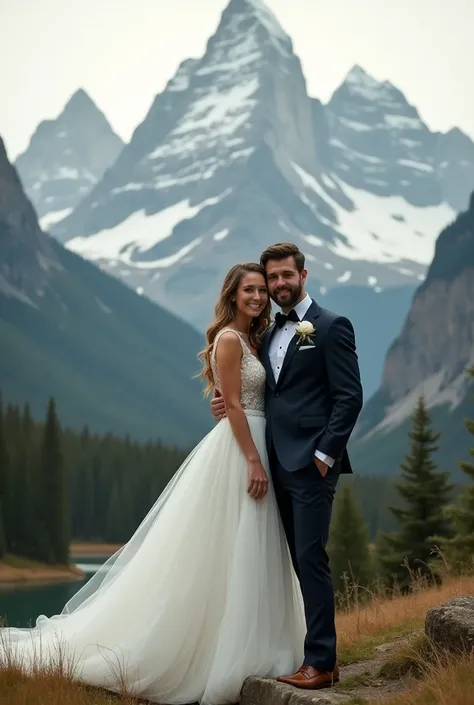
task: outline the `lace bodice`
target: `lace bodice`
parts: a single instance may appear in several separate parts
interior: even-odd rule
[[[216,387],[220,391],[218,371],[215,356],[218,342],[221,335],[225,332],[229,331],[237,335],[241,343],[243,353],[241,363],[241,395],[240,399],[246,413],[250,415],[255,415],[264,416],[264,401],[266,374],[263,365],[253,354],[239,332],[234,329],[229,328],[225,328],[218,333],[215,339],[211,357],[211,365]]]

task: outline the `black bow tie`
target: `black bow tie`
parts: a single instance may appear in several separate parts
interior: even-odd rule
[[[297,312],[293,309],[286,315],[277,311],[275,318],[275,323],[278,328],[282,328],[287,321],[299,322],[299,318]]]

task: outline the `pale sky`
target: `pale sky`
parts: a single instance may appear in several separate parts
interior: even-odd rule
[[[156,94],[160,92],[183,58],[202,56],[207,40],[217,26],[227,0],[0,0],[0,135],[4,137],[11,160],[26,148],[31,134],[42,119],[55,117],[79,86],[87,91],[123,139],[127,140],[144,117]],[[351,67],[357,62],[378,79],[388,79],[400,88],[432,129],[445,131],[456,125],[474,138],[474,93],[472,89],[474,62],[474,0],[266,0],[293,41],[295,51],[301,59],[310,95],[326,101]]]

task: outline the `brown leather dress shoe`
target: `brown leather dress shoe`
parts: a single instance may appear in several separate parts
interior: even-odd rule
[[[295,674],[288,676],[281,676],[277,678],[278,681],[284,683],[300,688],[313,690],[330,687],[339,681],[339,668],[337,664],[332,672],[322,671],[304,663],[299,670]]]

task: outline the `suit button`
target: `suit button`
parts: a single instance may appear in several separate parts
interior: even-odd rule
[[[274,394],[275,397],[279,397],[280,393],[279,395],[279,392],[275,392],[275,396]]]

